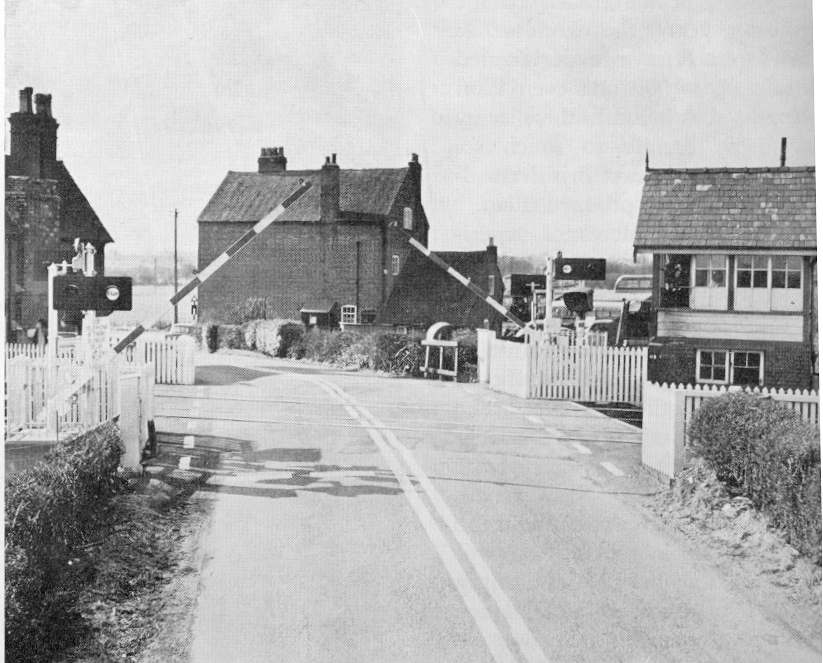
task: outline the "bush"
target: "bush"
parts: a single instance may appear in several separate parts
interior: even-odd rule
[[[121,453],[118,429],[112,422],[71,441],[60,444],[39,463],[8,478],[5,492],[6,620],[6,655],[8,660],[41,660],[66,644],[66,637],[73,629],[67,626],[75,617],[73,603],[79,581],[72,567],[72,559],[89,534],[105,522],[109,514],[107,503],[120,487],[117,471]]]
[[[256,349],[270,356],[277,357],[286,357],[289,349],[303,335],[303,326],[300,322],[288,320],[277,319],[273,320],[262,320],[256,321],[255,331],[256,337]]]
[[[719,478],[734,492],[750,498],[755,506],[767,513],[772,524],[785,530],[789,543],[820,561],[820,455],[818,431],[800,418],[798,414],[779,403],[750,394],[738,393],[709,399],[696,412],[688,430],[694,454],[703,457]]]
[[[218,325],[211,323],[206,323],[203,328],[203,345],[205,345],[210,353],[216,352],[219,346],[218,337]]]
[[[222,324],[218,326],[218,347],[226,349],[245,349],[246,347],[243,330],[240,325],[230,324]]]
[[[250,297],[242,302],[231,307],[229,310],[226,318],[229,323],[236,324],[242,324],[249,321],[258,320],[269,319],[270,305],[267,297]]]

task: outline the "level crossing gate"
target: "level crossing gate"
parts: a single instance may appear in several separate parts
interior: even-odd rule
[[[611,347],[599,345],[563,345],[539,341],[520,343],[496,339],[493,331],[478,329],[478,376],[481,381],[488,381],[491,388],[520,397],[588,402],[617,402],[641,405],[643,398],[643,386],[646,380],[648,351],[647,347]]]

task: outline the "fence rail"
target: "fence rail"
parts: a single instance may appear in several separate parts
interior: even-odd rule
[[[683,467],[689,442],[687,433],[689,424],[695,412],[706,399],[717,397],[732,391],[741,391],[768,397],[798,413],[802,419],[814,425],[819,425],[819,397],[817,392],[808,390],[771,389],[763,387],[745,388],[709,385],[658,384],[647,381],[644,388],[643,428],[642,439],[642,462],[670,479]]]

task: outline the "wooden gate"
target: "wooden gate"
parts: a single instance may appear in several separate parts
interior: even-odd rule
[[[537,342],[530,345],[530,397],[537,398],[594,402],[620,402],[640,405],[643,399],[642,395],[647,373],[647,347],[611,347],[590,345],[576,346],[567,346]]]

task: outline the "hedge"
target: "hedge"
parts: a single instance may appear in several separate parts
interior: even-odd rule
[[[43,660],[67,644],[66,640],[75,629],[69,625],[79,617],[72,610],[79,580],[73,568],[73,558],[90,533],[100,527],[110,517],[106,502],[121,487],[117,472],[121,453],[118,427],[113,423],[107,423],[84,435],[60,444],[36,465],[8,477],[5,492],[5,555],[6,559],[5,614],[6,660]]]
[[[315,328],[306,331],[301,321],[284,319],[257,319],[245,321],[241,324],[223,324],[207,323],[203,325],[204,343],[211,353],[220,348],[229,348],[254,350],[270,356],[309,360],[347,368],[375,370],[389,372],[396,371],[395,358],[403,349],[410,353],[411,374],[416,374],[423,357],[419,333],[403,334],[388,329],[367,332],[330,330]],[[472,330],[458,330],[454,337],[459,343],[459,380],[476,381],[477,345],[476,333]],[[254,306],[248,302],[247,309],[251,310]]]
[[[723,483],[733,492],[750,498],[755,506],[767,514],[772,524],[784,530],[788,541],[798,549],[820,561],[821,547],[820,458],[819,432],[789,408],[774,401],[750,394],[737,393],[706,400],[695,414],[689,428],[693,453],[704,458]]]

